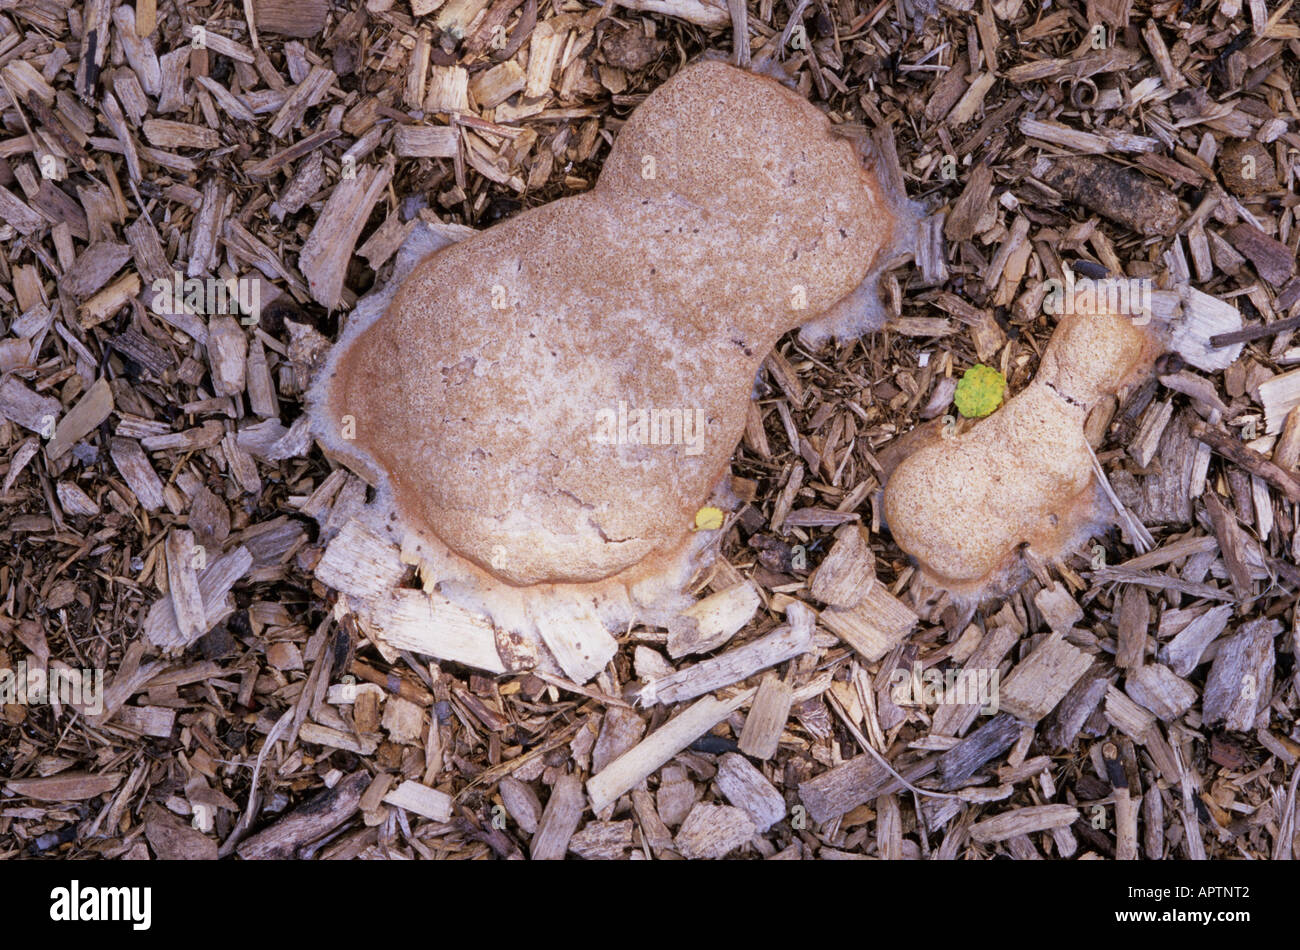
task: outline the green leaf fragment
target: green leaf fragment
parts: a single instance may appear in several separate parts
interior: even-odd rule
[[[987,365],[977,364],[966,371],[958,382],[955,393],[955,402],[958,410],[965,418],[982,418],[992,413],[1002,404],[1007,385],[1004,375],[997,370]]]

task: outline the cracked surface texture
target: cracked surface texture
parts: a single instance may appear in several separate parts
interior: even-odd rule
[[[1114,520],[1114,514],[1098,487],[1083,426],[1088,413],[1103,395],[1119,391],[1144,373],[1161,350],[1156,333],[1125,316],[1102,312],[1063,317],[1045,350],[1035,379],[1000,409],[961,434],[925,440],[896,466],[884,490],[884,514],[896,543],[916,559],[929,580],[963,599],[998,593],[1018,576],[1022,545],[1043,559],[1059,558],[1101,526]]]
[[[689,543],[693,514],[723,477],[741,435],[756,370],[780,335],[821,313],[861,284],[897,225],[894,206],[852,141],[837,135],[821,111],[774,80],[707,60],[687,67],[650,95],[623,125],[596,186],[587,193],[540,206],[427,256],[400,284],[386,311],[340,345],[313,411],[314,427],[332,451],[387,484],[404,527],[420,538],[437,541],[497,579],[515,585],[594,582],[678,556]],[[644,409],[668,414],[668,444],[643,444],[634,422]],[[678,411],[703,427],[696,444],[676,423]],[[348,415],[355,420],[355,440],[336,437]]]

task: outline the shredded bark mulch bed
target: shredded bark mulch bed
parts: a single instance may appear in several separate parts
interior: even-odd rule
[[[9,694],[0,708],[0,857],[269,857],[1292,858],[1298,837],[1300,641],[1295,634],[1300,440],[1300,278],[1296,278],[1300,17],[1289,2],[1027,4],[1020,0],[755,3],[661,0],[592,6],[548,0],[250,0],[208,3],[0,2],[0,463],[0,669],[105,685],[99,710]],[[744,503],[700,592],[742,615],[737,631],[703,655],[671,656],[664,630],[630,629],[616,658],[587,686],[538,670],[492,676],[376,642],[314,570],[367,492],[362,480],[326,460],[304,432],[301,399],[315,362],[419,218],[477,228],[591,186],[623,119],[653,88],[706,49],[746,62],[776,48],[803,93],[833,116],[892,142],[909,195],[930,208],[929,242],[883,282],[890,327],[853,343],[810,352],[789,336],[768,359],[732,473]],[[904,432],[949,413],[956,377],[978,362],[1000,369],[1014,394],[1032,377],[1054,322],[1043,310],[1046,282],[1067,272],[1143,278],[1197,306],[1237,308],[1245,328],[1217,345],[1245,344],[1231,365],[1211,373],[1167,357],[1150,383],[1089,419],[1099,459],[1117,495],[1153,537],[1142,554],[1117,530],[974,612],[921,595],[917,573],[880,524],[877,496],[890,445]],[[812,651],[682,700],[634,703],[647,682],[678,677],[772,633],[792,598],[818,612]],[[999,671],[1002,707],[900,700],[896,686],[966,669]],[[189,277],[258,287],[260,320],[205,299],[161,313],[152,288]],[[868,608],[847,619],[814,595],[839,576],[875,577]],[[590,781],[622,755],[655,768],[607,803]],[[741,585],[758,596],[747,608],[726,599]]]

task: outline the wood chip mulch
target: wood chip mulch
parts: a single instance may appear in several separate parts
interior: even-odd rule
[[[555,0],[257,0],[206,2],[0,1],[0,485],[0,671],[104,676],[103,709],[7,700],[0,708],[0,857],[238,857],[1291,858],[1299,842],[1300,644],[1296,631],[1300,486],[1300,278],[1296,277],[1300,14],[1290,0],[1065,3],[809,0],[722,4],[701,0],[593,5]],[[724,540],[725,561],[701,585],[743,624],[692,656],[655,629],[629,630],[616,659],[586,687],[540,671],[491,676],[375,643],[313,572],[366,486],[326,461],[302,431],[301,397],[314,361],[420,217],[477,228],[591,185],[623,118],[660,82],[705,49],[754,58],[777,43],[810,100],[893,141],[909,194],[933,209],[931,242],[883,283],[894,318],[886,332],[815,353],[787,338],[769,358],[733,470],[745,504]],[[882,457],[897,436],[948,411],[955,377],[979,361],[1002,370],[1015,393],[1032,377],[1053,321],[1042,313],[1044,282],[1071,267],[1200,291],[1241,311],[1240,357],[1215,373],[1167,360],[1153,381],[1089,422],[1103,470],[1155,543],[1140,555],[1116,532],[973,613],[917,597],[918,577],[877,519]],[[898,704],[895,672],[998,669],[1001,706]],[[150,289],[176,277],[256,282],[263,310],[256,324],[197,305],[159,314]],[[746,668],[729,652],[772,636],[788,612],[813,647],[764,670]],[[739,678],[695,695],[699,665],[726,657]],[[834,606],[846,576],[873,591],[862,608]],[[653,680],[673,687],[650,705],[629,700]]]

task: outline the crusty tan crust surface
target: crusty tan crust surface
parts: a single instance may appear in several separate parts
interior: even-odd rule
[[[1084,430],[1085,416],[1102,395],[1120,390],[1145,373],[1162,348],[1153,329],[1137,325],[1131,317],[1104,313],[1063,316],[1046,349],[1034,380],[1002,408],[963,433],[947,438],[931,437],[900,461],[889,477],[884,494],[884,513],[895,542],[914,558],[931,581],[964,599],[995,593],[1011,579],[1022,545],[1046,560],[1063,555],[1098,526],[1113,520],[1113,513],[1099,491]]]
[[[835,135],[822,112],[773,80],[715,62],[700,62],[680,72],[648,97],[625,123],[593,191],[533,209],[428,256],[400,286],[389,309],[334,359],[316,425],[337,432],[347,416],[355,420],[354,456],[360,467],[387,474],[398,514],[409,530],[449,548],[498,579],[517,585],[600,580],[656,560],[674,561],[689,540],[694,513],[723,476],[740,437],[756,368],[780,335],[828,308],[861,282],[896,225],[892,207],[851,141]],[[698,414],[704,425],[698,455],[683,437],[675,444],[601,443],[600,414],[621,408]]]

